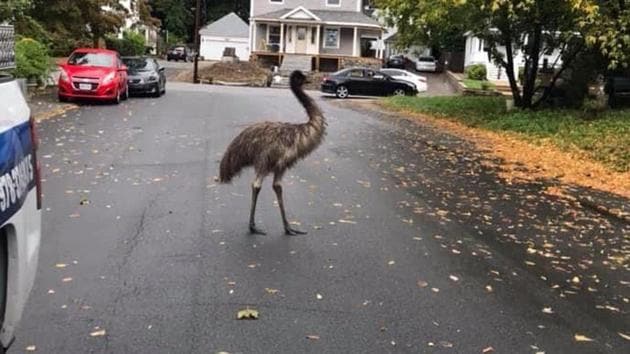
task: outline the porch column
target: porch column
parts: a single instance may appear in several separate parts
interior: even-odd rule
[[[316,34],[317,52],[316,54],[320,55],[321,42],[320,37],[321,25],[318,25],[317,28]]]
[[[279,51],[280,53],[284,53],[284,24],[280,23],[280,38]]]
[[[256,29],[257,25],[254,19],[251,21],[252,31],[252,37],[251,52],[257,51],[258,50],[257,46],[256,35],[257,37]]]
[[[358,29],[355,25],[354,29],[353,44],[352,55],[356,57],[359,56],[358,49],[358,44],[357,46],[358,38]]]

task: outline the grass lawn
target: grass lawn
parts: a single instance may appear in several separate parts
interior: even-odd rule
[[[560,109],[556,110],[524,111],[516,110],[506,113],[504,97],[496,97],[456,96],[458,97],[393,97],[385,99],[384,104],[388,108],[427,114],[435,117],[452,119],[470,126],[495,131],[515,132],[534,142],[546,140],[566,151],[579,151],[619,172],[630,172],[630,109],[608,111],[593,119],[588,119],[583,112],[576,110]]]
[[[488,89],[489,90],[490,90],[494,89],[495,85],[488,81],[477,80],[469,79],[464,79],[463,82],[467,88],[472,89],[476,89],[481,90],[482,88],[482,83],[486,82]]]

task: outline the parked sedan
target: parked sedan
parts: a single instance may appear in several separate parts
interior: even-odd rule
[[[406,65],[406,58],[402,55],[394,55],[389,57],[386,63],[386,67],[388,68],[392,68],[405,69]]]
[[[430,56],[421,56],[416,63],[416,70],[418,71],[437,72],[438,70],[438,62],[434,57]]]
[[[155,97],[158,97],[165,93],[166,89],[166,78],[164,68],[160,66],[156,60],[152,58],[142,57],[123,57],[123,61],[128,69],[128,84],[130,93],[147,94],[151,94]]]
[[[351,69],[345,69],[326,77],[322,80],[321,89],[322,92],[335,94],[338,98],[346,98],[350,95],[381,96],[394,95],[413,95],[417,94],[416,86],[408,82],[397,80],[384,73],[365,68],[353,68]]]
[[[59,90],[58,95],[60,101],[67,101],[73,99],[91,99],[112,101],[117,103],[128,98],[127,73],[127,68],[123,63],[119,56],[118,52],[109,50],[85,48],[75,50],[70,56],[66,64],[60,66],[60,76],[58,86]]]
[[[422,76],[417,75],[408,71],[400,69],[391,69],[387,68],[380,71],[386,74],[397,80],[406,81],[414,84],[418,92],[427,92],[427,87],[426,78]]]

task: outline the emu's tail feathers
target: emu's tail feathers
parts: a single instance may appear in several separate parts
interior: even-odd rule
[[[238,153],[238,146],[234,144],[230,144],[223,157],[220,164],[220,170],[219,183],[230,183],[233,178],[238,175],[241,171],[246,165],[242,163]]]

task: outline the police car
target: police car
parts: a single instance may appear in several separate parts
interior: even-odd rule
[[[30,116],[30,111],[19,85],[11,76],[1,73],[14,66],[13,37],[13,28],[8,26],[0,26],[0,345],[0,352],[4,352],[13,341],[15,329],[20,319],[35,277],[40,243],[41,227],[41,188],[40,171],[37,159],[37,140],[34,121]]]

